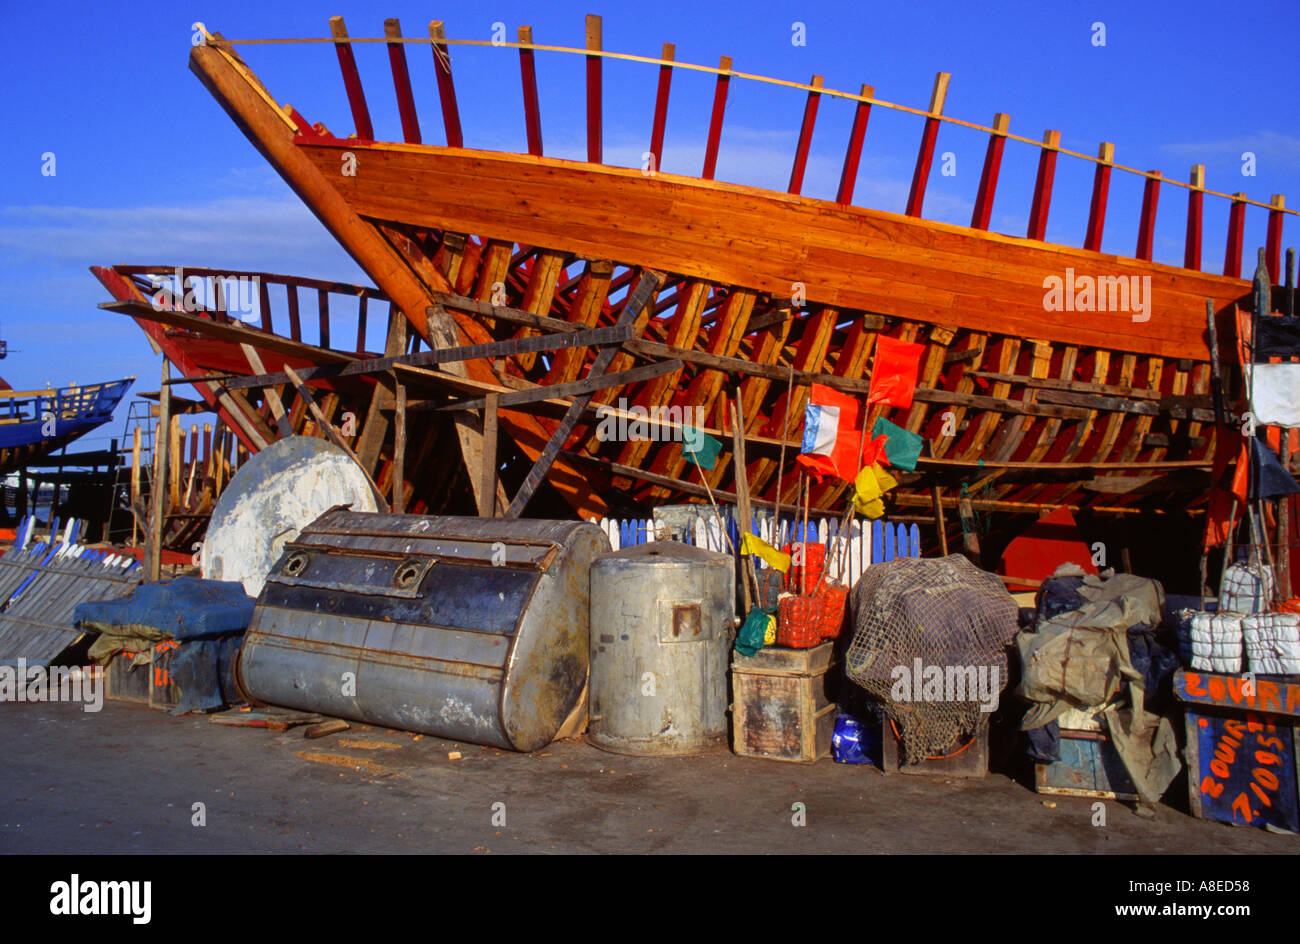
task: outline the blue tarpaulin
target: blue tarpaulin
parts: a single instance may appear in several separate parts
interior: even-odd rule
[[[81,602],[74,610],[74,622],[81,627],[116,636],[168,637],[178,640],[210,638],[244,631],[251,620],[255,601],[245,593],[241,583],[232,581],[216,581],[190,577],[181,577],[171,581],[139,586],[129,599]]]

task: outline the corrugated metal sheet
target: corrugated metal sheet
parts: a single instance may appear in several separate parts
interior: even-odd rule
[[[16,666],[21,657],[29,665],[46,666],[84,634],[73,626],[72,614],[76,604],[88,600],[112,599],[128,595],[140,581],[144,573],[137,560],[93,549],[75,542],[70,528],[57,542],[31,541],[32,528],[26,522],[19,529],[19,540],[0,557],[0,665]]]

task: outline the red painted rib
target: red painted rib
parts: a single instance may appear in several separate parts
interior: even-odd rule
[[[1006,114],[996,114],[994,121],[994,132],[990,137],[971,221],[972,228],[987,230],[989,226],[1006,139],[1003,133],[1007,130],[1009,119]]]
[[[1161,175],[1159,171],[1148,171],[1152,176],[1148,177],[1145,184],[1141,212],[1136,250],[1136,258],[1151,262],[1153,253],[1154,226],[1157,210]]]
[[[807,100],[794,162],[787,191],[792,194],[799,194],[801,190],[821,93],[810,91]],[[809,84],[817,88],[822,87],[824,77],[814,74]]]
[[[841,205],[847,205],[851,203],[857,177],[863,144],[869,118],[871,105],[867,102],[859,102],[856,109],[837,194],[836,202]],[[860,94],[866,98],[874,97],[874,88],[863,84]]]
[[[725,74],[718,74],[702,174],[703,179],[714,180],[721,130],[729,85],[729,76]],[[720,69],[730,70],[733,61],[730,57],[724,56],[720,60]]]
[[[401,40],[400,24],[397,18],[385,19],[385,36],[391,41],[387,43],[387,47],[401,122],[404,142],[408,143],[421,144],[422,140],[415,106],[404,44],[395,40]]]

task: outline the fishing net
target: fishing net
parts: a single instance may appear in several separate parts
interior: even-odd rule
[[[1007,648],[1018,630],[1018,607],[996,576],[980,570],[959,554],[935,559],[903,558],[870,566],[852,591],[853,635],[846,658],[847,677],[882,701],[886,715],[894,722],[901,737],[905,763],[910,764],[951,751],[967,736],[980,736],[987,725],[997,696],[1008,680]]]

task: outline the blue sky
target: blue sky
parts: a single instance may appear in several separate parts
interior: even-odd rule
[[[1038,140],[1047,128],[1062,132],[1062,146],[1092,154],[1102,140],[1115,142],[1117,162],[1186,180],[1190,164],[1205,163],[1209,187],[1266,201],[1275,192],[1300,206],[1300,138],[1295,128],[1300,77],[1263,51],[1300,31],[1300,3],[1264,1],[1227,15],[1213,2],[794,2],[522,3],[497,0],[464,4],[247,2],[26,5],[3,0],[0,23],[11,43],[0,63],[0,105],[10,141],[0,185],[0,334],[16,352],[0,364],[0,374],[18,389],[139,375],[137,390],[157,388],[158,361],[133,323],[94,307],[108,298],[86,267],[126,262],[226,266],[357,281],[365,278],[229,120],[186,66],[193,21],[232,38],[327,36],[329,15],[342,14],[353,36],[382,36],[384,17],[398,16],[406,36],[426,36],[429,19],[442,18],[453,38],[491,39],[494,24],[532,25],[536,43],[582,46],[585,12],[603,15],[605,49],[657,57],[664,41],[676,43],[678,60],[712,65],[728,54],[737,70],[804,82],[817,72],[830,87],[855,91],[865,81],[885,100],[925,108],[937,70],[952,72],[945,113],[982,124],[1007,111],[1012,131]],[[803,93],[733,80],[717,178],[784,190],[803,109]],[[463,47],[452,52],[467,147],[524,149],[517,55],[513,50]],[[354,129],[330,46],[265,46],[240,49],[275,97],[343,136]],[[903,208],[922,124],[917,117],[874,109],[854,202],[895,212]],[[634,166],[647,146],[657,70],[648,64],[606,63],[605,160]],[[546,154],[574,158],[585,154],[581,60],[540,52],[537,59]],[[698,174],[713,91],[711,75],[676,72],[662,170]],[[956,175],[931,177],[925,216],[967,223],[987,140],[981,133],[944,126],[936,150],[954,154]],[[833,197],[853,105],[823,99],[803,192]],[[997,231],[1024,235],[1038,148],[1009,143],[992,221]],[[1047,238],[1081,245],[1093,165],[1060,158]],[[399,139],[400,131],[383,47],[363,46],[357,53],[378,136]],[[1142,191],[1138,177],[1114,175],[1104,250],[1132,255]],[[429,47],[409,46],[408,57],[426,143],[443,144]],[[1181,263],[1187,191],[1167,186],[1161,192],[1155,257]],[[1211,272],[1221,267],[1227,202],[1206,198],[1204,261]],[[1247,215],[1245,272],[1264,238],[1266,211],[1252,208]],[[117,420],[86,442],[101,444],[122,431]],[[1242,151],[1256,154],[1256,176],[1242,176]],[[55,154],[55,176],[42,176],[42,154]],[[1284,243],[1295,244],[1300,228],[1288,217]],[[1106,46],[1092,45],[1096,22],[1105,24]],[[794,23],[804,23],[805,46],[792,44]]]

